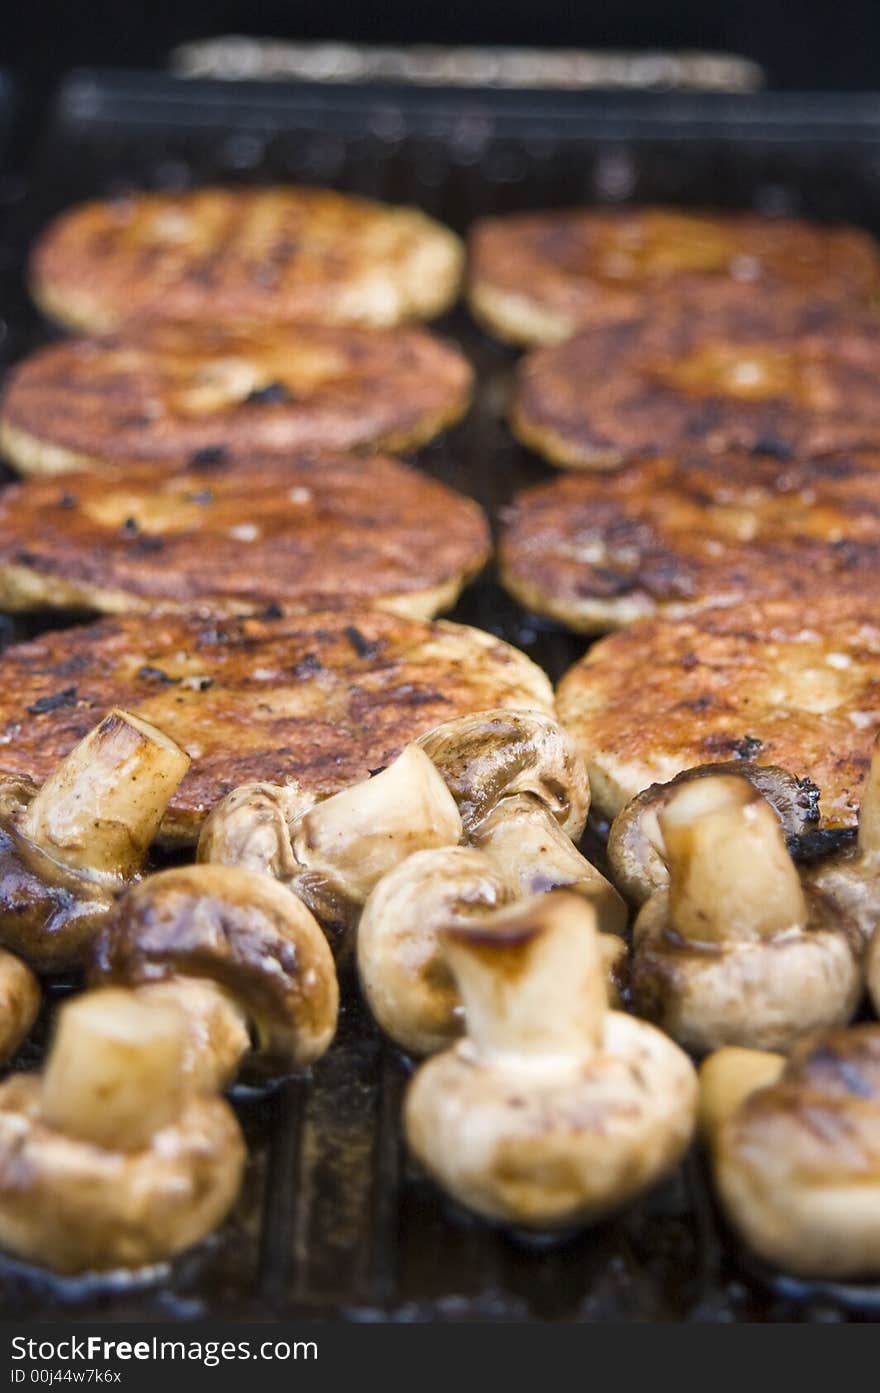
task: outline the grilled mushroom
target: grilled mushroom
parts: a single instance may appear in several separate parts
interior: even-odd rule
[[[608,1010],[594,909],[578,895],[556,892],[504,908],[475,925],[461,924],[442,932],[444,947],[465,1007],[467,1037],[421,1066],[410,1085],[405,1104],[406,1133],[413,1152],[437,1182],[463,1204],[489,1218],[541,1231],[590,1221],[627,1202],[674,1166],[688,1143],[694,1123],[697,1094],[695,1071],[682,1051],[662,1033],[628,1015]]]
[[[237,867],[205,865],[170,869],[153,876],[131,889],[119,902],[95,945],[92,981],[135,988],[141,1000],[175,1001],[186,1011],[191,1025],[187,1047],[187,1068],[203,1088],[220,1088],[235,1072],[253,1035],[253,1044],[247,1060],[249,1071],[262,1077],[285,1074],[314,1062],[329,1046],[336,1030],[338,987],[332,956],[324,934],[303,902],[266,875]]]
[[[200,862],[238,866],[272,875],[276,879],[288,884],[302,871],[293,854],[291,843],[291,827],[317,800],[315,795],[306,792],[296,781],[279,785],[254,781],[237,787],[215,806],[204,822],[198,845],[197,857]]]
[[[640,907],[653,893],[669,886],[669,876],[658,816],[682,786],[696,780],[728,773],[746,777],[776,812],[790,847],[794,847],[818,820],[819,788],[808,779],[800,779],[775,766],[761,766],[745,761],[699,766],[685,771],[666,783],[653,784],[630,801],[613,821],[608,838],[607,855],[614,882],[630,903]]]
[[[312,802],[297,786],[246,785],[230,794],[209,816],[199,841],[198,860],[265,870],[287,886],[309,907],[342,948],[369,892],[382,876],[415,851],[459,842],[462,825],[454,802],[433,764],[416,745],[411,745],[385,770],[322,801]]]
[[[819,1026],[844,1023],[851,1018],[862,991],[861,941],[855,925],[836,914],[822,896],[803,886],[786,848],[780,822],[768,803],[748,780],[728,773],[692,781],[678,789],[658,816],[669,868],[669,887],[654,894],[642,908],[635,923],[632,986],[636,1008],[687,1047],[701,1053],[725,1044],[785,1049],[802,1033]]]
[[[456,800],[467,837],[504,798],[529,793],[552,812],[554,819],[575,842],[582,836],[591,800],[586,768],[573,740],[556,722],[538,712],[506,710],[498,708],[453,719],[424,734],[417,742],[439,771]]]
[[[179,1010],[133,999],[131,993],[103,990],[82,995],[63,1007],[45,1073],[14,1075],[0,1085],[0,1245],[16,1255],[63,1273],[154,1263],[190,1247],[221,1222],[236,1198],[243,1171],[246,1150],[234,1114],[223,1100],[194,1093],[184,1067],[188,1025]]]
[[[723,1050],[706,1061],[701,1072],[701,1093],[716,1184],[726,1212],[748,1246],[767,1261],[794,1273],[831,1278],[878,1276],[880,1266],[880,1026],[873,1024],[819,1031],[799,1043],[787,1060],[754,1052]]]
[[[610,937],[626,929],[626,906],[612,886],[578,851],[572,840],[582,834],[589,806],[589,785],[583,761],[570,738],[555,722],[537,712],[495,709],[450,720],[421,737],[418,744],[441,774],[457,804],[468,848],[448,847],[429,856],[411,857],[377,884],[364,908],[358,933],[358,963],[363,990],[380,1024],[394,1040],[416,1054],[440,1049],[460,1034],[464,1023],[458,995],[440,946],[440,929],[478,921],[506,902],[565,887],[579,893],[595,907],[601,930],[602,955],[615,1001],[619,995],[618,976],[627,951],[622,939]]]
[[[78,966],[121,889],[139,875],[166,808],[189,765],[189,756],[157,728],[125,711],[114,709],[75,747],[40,789],[20,779],[0,782],[0,943],[40,971]]]
[[[445,1047],[461,1034],[463,1023],[457,988],[440,946],[440,930],[454,925],[478,921],[511,899],[505,881],[490,859],[481,852],[463,846],[416,852],[382,879],[368,898],[357,931],[357,954],[360,983],[372,1012],[381,1028],[404,1049],[416,1054],[430,1053]]]
[[[709,1145],[714,1144],[722,1125],[751,1094],[776,1082],[786,1067],[786,1056],[779,1053],[734,1046],[724,1046],[705,1057],[699,1068],[699,1109],[698,1124],[700,1134]]]
[[[626,908],[616,890],[574,845],[583,833],[590,802],[587,769],[571,737],[556,723],[539,712],[496,710],[460,717],[433,729],[417,742],[440,771],[457,802],[467,841],[485,852],[495,862],[515,897],[566,887],[574,888],[597,906],[603,931],[622,933],[626,926]]]
[[[548,808],[532,794],[518,794],[503,798],[471,832],[471,844],[482,850],[497,867],[508,886],[518,898],[565,887],[577,892],[594,905],[603,934],[622,934],[626,929],[627,911],[624,902],[609,881],[578,850]]]
[[[856,843],[822,863],[811,874],[811,883],[843,913],[856,923],[866,942],[874,938],[874,931],[880,920],[880,741],[875,746],[867,781],[863,790]],[[868,980],[875,1006],[880,1001],[880,962],[875,968],[876,951],[871,951],[868,961]]]
[[[452,847],[416,853],[382,879],[367,899],[357,931],[358,970],[364,995],[380,1027],[404,1049],[414,1054],[434,1053],[452,1043],[464,1031],[464,1016],[457,988],[442,946],[442,931],[461,924],[479,925],[486,916],[517,898],[512,880],[490,856],[474,848]],[[600,933],[599,944],[611,999],[619,1002],[619,974],[627,952],[624,940],[614,934]]]
[[[29,1032],[37,1016],[41,1002],[41,993],[37,979],[27,966],[13,954],[0,949],[0,1063],[5,1062],[14,1054]]]

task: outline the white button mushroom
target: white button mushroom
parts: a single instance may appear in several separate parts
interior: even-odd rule
[[[309,906],[342,953],[367,895],[382,876],[415,851],[456,844],[461,839],[461,821],[453,799],[433,764],[416,745],[410,745],[387,769],[322,801],[312,800],[297,787],[250,784],[235,790],[215,808],[207,820],[199,842],[198,861],[247,866],[275,876]]]
[[[517,876],[504,873],[494,858],[475,848],[452,847],[414,854],[382,879],[367,899],[357,930],[357,960],[361,987],[378,1024],[400,1047],[413,1054],[429,1054],[450,1044],[464,1031],[464,1011],[441,941],[442,931],[458,924],[478,924],[489,914],[520,896]],[[611,1000],[619,1002],[619,976],[628,952],[623,938],[603,931],[598,938]]]
[[[855,926],[832,911],[824,898],[802,884],[786,848],[779,820],[767,802],[746,779],[723,773],[683,785],[658,814],[670,876],[668,890],[658,891],[643,907],[635,923],[632,983],[636,1008],[687,1047],[701,1053],[725,1044],[785,1049],[807,1029],[849,1021],[862,992],[861,942]]]
[[[504,908],[475,925],[459,925],[442,933],[445,950],[466,1010],[467,1036],[420,1067],[411,1082],[405,1102],[405,1134],[416,1157],[439,1184],[463,1204],[488,1218],[543,1231],[591,1221],[631,1200],[675,1166],[691,1138],[697,1102],[696,1074],[684,1053],[662,1033],[626,1014],[608,1010],[594,909],[583,899],[568,892],[555,892]]]
[[[110,712],[67,756],[39,790],[21,780],[0,782],[0,942],[39,970],[57,970],[79,965],[121,887],[138,876],[168,803],[189,767],[189,756],[155,726],[118,708]]]
[[[570,886],[595,904],[603,931],[622,933],[626,926],[626,908],[616,890],[574,845],[584,831],[591,796],[586,767],[574,741],[562,727],[540,712],[501,710],[462,716],[445,723],[420,738],[418,742],[441,773],[459,805],[466,841],[484,851],[500,870],[514,897]]]
[[[417,1054],[431,1053],[451,1043],[463,1030],[463,1016],[456,987],[440,943],[440,930],[456,924],[476,921],[511,899],[503,877],[485,854],[467,847],[452,847],[415,853],[384,877],[367,899],[357,932],[357,958],[361,986],[372,1013],[383,1030],[407,1051]]]
[[[0,1084],[0,1245],[19,1256],[63,1273],[154,1263],[192,1246],[220,1223],[238,1195],[246,1152],[235,1116],[224,1100],[192,1092],[183,1066],[188,1025],[178,1009],[137,1001],[127,992],[104,990],[86,994],[63,1006],[44,1075],[15,1075]]]
[[[613,886],[580,854],[572,840],[582,834],[589,806],[589,785],[584,764],[571,738],[543,713],[494,709],[450,720],[421,737],[418,743],[436,765],[458,805],[468,848],[449,848],[409,858],[378,883],[366,903],[359,925],[357,955],[362,988],[380,1024],[391,1037],[412,1053],[427,1053],[445,1046],[461,1032],[463,1015],[457,992],[441,951],[438,931],[460,922],[474,922],[506,902],[567,887],[594,904],[599,920],[603,958],[616,999],[618,974],[627,949],[619,936],[626,927],[626,908]]]
[[[798,1044],[787,1061],[776,1054],[725,1049],[707,1059],[701,1071],[701,1105],[716,1186],[727,1215],[748,1246],[763,1259],[787,1271],[817,1277],[848,1279],[880,1275],[880,1026],[871,1024],[816,1032]]]
[[[441,774],[456,800],[467,835],[495,808],[501,799],[520,794],[535,795],[574,842],[583,834],[590,803],[590,791],[586,768],[574,741],[562,727],[540,712],[493,709],[447,721],[419,738],[418,743]]]
[[[38,1014],[41,1002],[41,993],[38,980],[24,962],[13,954],[0,949],[0,1063],[4,1063],[15,1053],[30,1031]]]
[[[262,782],[249,782],[236,788],[217,804],[204,822],[198,845],[198,862],[229,865],[266,873],[288,884],[302,869],[296,861],[291,844],[291,827],[316,802],[316,796],[306,792],[296,781],[279,785]]]
[[[614,820],[609,831],[607,853],[612,879],[628,901],[638,907],[657,891],[669,887],[669,874],[658,815],[685,784],[724,773],[731,773],[747,778],[766,799],[777,815],[789,844],[796,846],[801,838],[814,827],[819,818],[819,789],[812,781],[794,776],[775,766],[763,766],[744,761],[732,763],[697,766],[681,773],[666,783],[653,784],[630,800]]]
[[[341,895],[359,907],[382,876],[415,851],[456,844],[461,836],[461,821],[454,801],[433,764],[416,745],[409,745],[393,763],[376,776],[352,786],[311,807],[292,828],[292,847],[299,864],[312,873],[322,874],[338,886]]]
[[[132,888],[119,902],[94,945],[91,979],[96,984],[130,987],[142,998],[179,1005],[189,1022],[185,1068],[205,1088],[220,1088],[233,1076],[245,1054],[250,1072],[264,1076],[285,1074],[311,1064],[327,1050],[335,1034],[338,1006],[338,986],[332,955],[325,936],[306,906],[283,886],[264,874],[237,867],[201,865],[167,869]]]

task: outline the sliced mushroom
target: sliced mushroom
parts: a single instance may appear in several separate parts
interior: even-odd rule
[[[635,1007],[688,1048],[701,1053],[726,1044],[785,1050],[802,1033],[823,1025],[844,1023],[851,1018],[862,992],[862,945],[856,926],[835,913],[824,898],[802,884],[787,848],[776,813],[748,780],[728,773],[684,784],[658,814],[670,875],[669,889],[657,892],[642,908],[635,923],[632,984]]]
[[[0,1245],[16,1255],[63,1273],[154,1263],[192,1246],[222,1221],[239,1192],[246,1150],[235,1116],[223,1099],[190,1093],[184,1068],[187,1025],[179,1010],[132,1000],[131,993],[111,990],[86,994],[63,1007],[44,1076],[15,1075],[0,1084]]]
[[[817,1277],[849,1279],[880,1275],[880,1026],[873,1024],[818,1032],[798,1043],[788,1060],[740,1050],[735,1061],[726,1050],[706,1061],[701,1074],[702,1109],[709,1120],[708,1134],[714,1177],[725,1211],[747,1245],[763,1259],[789,1272]]]
[[[614,819],[609,833],[607,851],[609,866],[615,883],[630,903],[640,907],[654,892],[668,887],[669,875],[658,816],[682,786],[696,780],[728,773],[747,778],[775,811],[791,848],[797,846],[800,840],[818,821],[819,788],[809,780],[797,778],[780,768],[739,762],[699,766],[685,771],[666,783],[653,784],[631,800]]]
[[[290,888],[314,913],[342,950],[369,892],[382,876],[415,851],[458,843],[462,824],[453,799],[431,761],[413,744],[382,772],[320,802],[310,801],[298,787],[250,784],[234,791],[210,814],[199,841],[198,860],[265,870]]]
[[[440,772],[457,803],[467,837],[502,799],[518,794],[531,794],[547,807],[571,840],[577,841],[583,833],[590,804],[589,783],[585,765],[573,739],[560,725],[539,712],[496,709],[452,719],[422,736],[417,743]]]
[[[576,894],[555,892],[504,908],[475,925],[461,924],[442,933],[444,945],[465,1009],[467,1036],[421,1066],[411,1082],[405,1104],[406,1135],[416,1157],[440,1185],[463,1204],[490,1219],[544,1231],[590,1221],[626,1203],[674,1167],[691,1139],[697,1100],[696,1074],[684,1053],[662,1033],[628,1015],[608,1010],[594,909]]]
[[[620,896],[608,880],[578,850],[545,804],[532,794],[518,794],[503,798],[471,831],[470,842],[485,853],[499,870],[512,894],[517,898],[564,888],[576,891],[596,907],[600,931],[622,935],[627,927],[627,909]]]
[[[125,711],[114,709],[70,753],[40,789],[19,779],[0,783],[0,942],[38,970],[58,970],[79,965],[119,891],[140,873],[166,807],[189,767],[189,756],[157,728]]]
[[[862,797],[856,843],[820,864],[810,875],[811,883],[843,913],[857,924],[866,943],[870,941],[880,920],[880,742],[874,749],[868,777]],[[868,961],[868,983],[876,1007],[880,999],[880,963],[875,967],[876,953],[870,953]]]
[[[97,984],[114,984],[137,988],[141,997],[176,995],[191,1005],[196,1001],[194,982],[201,983],[201,1008],[191,1019],[186,1068],[205,1085],[221,1087],[235,1069],[250,1032],[255,1040],[247,1061],[250,1072],[262,1076],[285,1074],[313,1063],[329,1047],[335,1032],[338,1007],[338,987],[332,956],[324,934],[306,906],[281,885],[264,874],[237,867],[202,865],[166,870],[135,886],[120,900],[95,945],[91,980]]]

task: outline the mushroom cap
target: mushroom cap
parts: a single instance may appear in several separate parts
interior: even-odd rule
[[[335,1032],[338,1008],[338,986],[331,951],[323,933],[304,903],[264,873],[213,864],[173,868],[148,878],[121,898],[94,947],[92,982],[136,986],[177,976],[211,979],[223,987],[251,1022],[258,1038],[250,1064],[257,1073],[283,1073],[312,1063],[327,1049]]]
[[[809,873],[809,883],[839,911],[856,925],[866,945],[873,940],[875,930],[880,922],[880,857],[873,853],[864,854],[857,844],[822,862]],[[880,976],[875,988],[872,983],[872,963],[877,961],[876,954],[869,954],[867,962],[869,988],[875,1001],[880,1000]]]
[[[0,1084],[0,1245],[20,1257],[62,1273],[140,1266],[165,1259],[195,1244],[222,1221],[237,1197],[247,1153],[235,1115],[222,1098],[193,1097],[175,1122],[155,1134],[150,1145],[139,1152],[112,1151],[67,1136],[47,1126],[40,1117],[40,1080],[34,1075],[15,1075]]]
[[[461,838],[461,821],[455,801],[437,769],[418,745],[411,743],[386,768],[324,799],[312,797],[297,785],[279,786],[252,783],[234,791],[211,816],[199,844],[199,861],[246,865],[275,876],[306,904],[326,931],[338,960],[346,958],[365,899],[384,874],[419,849],[456,844]]]
[[[880,1206],[877,1199],[880,1183],[880,1025],[872,1024],[818,1032],[796,1045],[778,1082],[751,1093],[718,1128],[713,1147],[714,1175],[726,1212],[748,1245],[764,1259],[789,1271],[831,1278],[852,1278],[880,1274]]]
[[[729,773],[747,778],[777,813],[790,847],[819,821],[819,789],[812,781],[795,777],[777,766],[760,766],[745,760],[711,765],[703,765],[686,770],[667,782],[653,784],[631,799],[613,821],[608,837],[607,854],[613,880],[627,899],[638,906],[669,883],[669,873],[663,854],[663,840],[657,816],[684,784],[694,780]]]
[[[25,963],[11,953],[0,950],[0,1063],[6,1061],[17,1049],[30,1030],[37,1016],[41,1002],[41,993],[39,983]]]
[[[538,711],[495,709],[455,718],[420,737],[417,742],[439,770],[455,798],[467,834],[505,797],[521,793],[532,793],[546,805],[573,841],[581,837],[590,805],[590,789],[585,764],[572,737],[554,721]]]
[[[325,874],[307,870],[299,863],[292,844],[293,829],[298,819],[320,800],[297,783],[277,784],[253,781],[233,789],[211,812],[203,825],[197,852],[197,862],[241,867],[270,875],[283,884],[306,905],[322,926],[338,959],[346,956],[350,945],[350,933],[357,921],[358,909]]]
[[[422,1065],[410,1084],[405,1103],[405,1123],[410,1146],[425,1169],[461,1203],[490,1219],[542,1231],[595,1220],[627,1203],[675,1167],[691,1139],[697,1110],[696,1072],[684,1053],[658,1030],[623,1013],[608,1011],[598,1051],[575,1058],[542,1060],[539,1068],[529,1068],[521,1058],[479,1058],[465,1041]]]
[[[236,787],[212,809],[203,825],[198,844],[197,857],[199,862],[235,865],[269,874],[285,882],[299,869],[291,847],[290,827],[316,800],[316,795],[308,792],[295,783],[281,784],[253,781]]]
[[[849,1022],[863,992],[862,949],[857,929],[837,915],[825,899],[805,888],[808,922],[803,929],[794,927],[771,937],[721,943],[689,943],[671,928],[668,891],[659,891],[643,906],[635,922],[631,982],[635,1008],[687,1048],[700,1053],[730,1044],[771,1050],[785,1049],[806,1031]]]
[[[366,901],[357,931],[357,959],[361,985],[372,1013],[383,1030],[403,1048],[415,1054],[428,1054],[450,1044],[463,1030],[463,1018],[454,978],[444,958],[438,930],[477,919],[507,902],[511,898],[500,873],[482,851],[464,847],[450,847],[416,852],[381,879]]]
[[[38,791],[35,785],[21,778],[0,783],[0,943],[38,971],[55,972],[81,965],[112,906],[121,882],[116,879],[74,870],[49,856],[23,833],[18,825],[22,814]]]

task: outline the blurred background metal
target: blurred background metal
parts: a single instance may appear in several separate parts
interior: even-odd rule
[[[402,83],[425,86],[562,90],[643,90],[753,92],[764,86],[765,78],[759,64],[724,52],[602,51],[500,47],[447,46],[423,44],[408,46],[307,42],[229,35],[189,42],[172,50],[169,63],[172,72],[182,77],[206,77],[230,80],[295,80],[325,83]]]

